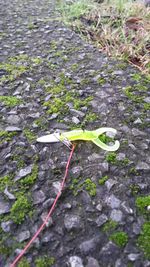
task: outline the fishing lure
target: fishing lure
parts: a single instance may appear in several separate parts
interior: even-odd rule
[[[120,145],[119,141],[117,139],[113,145],[108,145],[101,141],[100,138],[101,135],[107,132],[112,132],[110,133],[116,134],[117,133],[116,129],[107,127],[103,127],[92,131],[79,129],[61,133],[55,133],[43,136],[38,138],[36,142],[49,143],[57,142],[61,141],[61,142],[81,140],[86,141],[91,141],[98,146],[103,149],[107,151],[117,151]]]

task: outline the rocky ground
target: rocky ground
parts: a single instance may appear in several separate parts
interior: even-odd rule
[[[95,129],[103,126],[114,127],[118,132],[117,138],[121,144],[120,149],[115,153],[106,153],[91,142],[79,142],[76,147],[65,189],[47,226],[27,252],[22,263],[17,266],[56,267],[64,266],[79,267],[123,267],[127,266],[144,267],[150,266],[150,224],[149,220],[150,204],[149,185],[150,157],[148,149],[150,132],[149,121],[150,98],[149,91],[149,78],[142,75],[135,69],[123,62],[111,60],[92,46],[86,43],[77,35],[60,22],[60,16],[55,9],[56,1],[40,0],[1,0],[0,17],[0,110],[0,205],[0,266],[10,266],[10,264],[41,224],[54,200],[64,173],[70,150],[62,144],[38,144],[35,138],[49,132],[84,127],[88,129]],[[109,135],[103,138],[109,141]]]

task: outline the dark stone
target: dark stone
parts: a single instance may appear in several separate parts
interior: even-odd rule
[[[100,242],[100,238],[99,237],[95,237],[93,238],[88,240],[81,243],[79,247],[81,252],[82,253],[86,255],[92,255],[92,252],[96,250]]]
[[[99,255],[99,259],[100,258],[102,263],[106,265],[104,266],[108,266],[108,263],[115,262],[113,261],[117,260],[120,250],[119,249],[113,242],[109,241],[101,250]]]
[[[69,215],[65,215],[64,222],[65,227],[68,231],[77,230],[81,229],[83,226],[81,220],[81,218],[77,215],[67,214]]]

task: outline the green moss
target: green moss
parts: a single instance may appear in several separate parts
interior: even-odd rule
[[[89,178],[85,180],[83,185],[84,185],[85,190],[87,190],[91,196],[95,196],[96,194],[96,185],[93,181],[92,183],[92,180]]]
[[[58,65],[53,64],[49,62],[47,62],[48,67],[50,70],[54,70],[58,69]]]
[[[112,234],[109,238],[110,240],[114,242],[117,246],[122,247],[123,247],[127,244],[128,240],[128,237],[126,233],[124,232],[119,231],[121,232],[116,232]]]
[[[105,183],[109,178],[107,175],[102,177],[101,177],[98,182],[100,186],[101,185],[104,185]]]
[[[18,105],[22,102],[21,100],[14,96],[0,96],[0,102],[4,103],[7,107],[14,107]]]
[[[118,160],[119,165],[124,166],[126,166],[130,164],[130,160],[126,157],[125,158],[119,161]]]
[[[141,74],[137,73],[131,75],[132,79],[138,82],[140,81],[142,77],[141,78]]]
[[[42,59],[38,57],[34,58],[27,56],[29,55],[22,54],[24,55],[17,55],[8,59],[8,62],[2,63],[0,65],[0,69],[4,69],[6,72],[6,74],[1,77],[0,80],[1,83],[8,81],[12,82],[13,81],[20,76],[28,71],[33,69],[33,66],[41,64],[43,61]]]
[[[4,258],[7,262],[8,257],[12,255],[16,249],[23,249],[25,245],[25,242],[19,243],[20,242],[16,242],[16,238],[14,237],[14,233],[10,234],[12,233],[6,233],[5,231],[5,233],[1,231],[1,227],[0,230],[0,237],[1,235],[0,242],[0,254],[3,255]],[[3,223],[5,219],[6,221],[7,219],[8,218],[3,218]],[[6,214],[5,217],[7,217]]]
[[[19,63],[17,64],[25,63],[29,60],[29,56],[27,54],[23,54],[21,55],[17,55],[13,57],[11,57],[9,58],[9,62],[14,63]]]
[[[149,85],[150,83],[150,74],[147,74],[144,78],[144,80],[142,81],[144,85]],[[149,67],[150,69],[150,66]]]
[[[77,63],[73,63],[75,64],[72,64],[71,69],[72,71],[76,71],[78,69],[79,65]]]
[[[6,176],[0,177],[0,192],[3,192],[4,190],[7,186],[11,186],[13,183],[13,175],[4,175]]]
[[[39,65],[43,62],[42,58],[38,57],[34,58],[31,58],[32,63],[36,64],[34,65]]]
[[[42,77],[38,82],[39,85],[43,86],[47,83],[46,82]]]
[[[64,61],[62,62],[65,62],[69,61],[69,58],[65,55],[60,58]]]
[[[150,222],[145,222],[143,225],[142,230],[138,238],[137,244],[142,251],[143,251],[145,258],[149,259],[150,261]]]
[[[118,223],[112,220],[108,220],[110,221],[107,221],[104,225],[102,229],[102,231],[106,233],[114,231],[117,227],[118,225]]]
[[[36,140],[37,136],[29,129],[28,130],[27,128],[23,130],[23,132],[27,139],[29,143],[31,143]]]
[[[84,99],[80,99],[78,95],[73,91],[71,91],[67,92],[64,86],[64,81],[62,85],[61,82],[59,86],[54,86],[52,89],[50,86],[49,91],[50,89],[53,94],[53,98],[48,101],[44,102],[43,106],[47,107],[47,114],[51,114],[56,113],[60,115],[62,115],[68,113],[69,109],[67,105],[67,103],[71,102],[73,105],[74,109],[79,109],[83,106],[88,106],[89,102],[94,98],[92,97],[88,97]],[[63,95],[59,95],[59,98],[58,95],[60,93],[62,92],[64,93]]]
[[[1,255],[5,255],[5,256],[9,257],[11,253],[12,252],[10,247],[6,246],[6,244],[4,244],[1,240],[0,243],[0,253]]]
[[[50,42],[50,45],[51,49],[56,50],[57,48],[57,42],[53,40],[53,41]]]
[[[37,29],[39,27],[37,25],[33,23],[29,23],[28,26],[29,31],[30,30]]]
[[[66,85],[71,85],[73,82],[73,80],[65,75],[66,74],[62,72],[62,74],[61,72],[59,76],[60,78],[60,84],[65,86]]]
[[[120,69],[124,70],[125,69],[127,68],[127,63],[121,62],[115,65],[115,66],[117,70]]]
[[[72,183],[70,187],[71,190],[73,190],[73,194],[76,196],[80,190],[81,191],[83,189],[87,191],[88,191],[89,195],[91,196],[95,196],[96,194],[96,184],[93,182],[92,181],[90,178],[85,179],[87,180],[81,181],[83,180],[82,177],[78,177],[80,178],[76,178],[72,179]]]
[[[48,267],[52,266],[55,262],[55,258],[54,257],[42,256],[44,257],[40,257],[35,260],[35,267]]]
[[[46,112],[49,116],[49,114],[57,113],[58,116],[57,121],[60,122],[63,120],[64,115],[68,115],[69,113],[69,105],[67,104],[72,104],[73,108],[77,110],[79,110],[84,106],[88,107],[93,97],[89,97],[83,98],[81,97],[76,89],[76,84],[72,79],[68,77],[63,73],[62,72],[59,76],[60,80],[59,83],[54,82],[56,81],[51,81],[51,84],[46,86],[46,84],[44,85],[47,92],[51,93],[51,98],[43,103],[43,107],[47,107]],[[91,112],[92,113],[88,113],[87,120],[91,121],[96,118],[95,114]],[[70,89],[68,91],[68,85]],[[38,121],[36,119],[35,123]]]
[[[129,165],[130,164],[130,160],[126,157],[124,159],[120,160],[117,159],[117,154],[115,152],[111,152],[107,154],[105,158],[107,162],[108,162],[115,165],[124,167]]]
[[[137,103],[139,103],[143,102],[143,97],[140,96],[135,94],[136,93],[133,93],[134,88],[133,88],[130,86],[129,86],[125,88],[125,92],[124,90],[126,96],[131,100]]]
[[[134,90],[137,91],[147,91],[148,90],[147,86],[140,84],[138,84],[134,86]]]
[[[136,167],[131,167],[129,170],[129,174],[138,175],[138,171],[134,168]]]
[[[34,123],[40,128],[44,130],[45,129],[47,129],[48,122],[45,117],[42,117],[41,115],[41,117],[35,120]]]
[[[16,132],[10,132],[4,131],[0,131],[0,143],[4,143],[2,142],[7,141],[7,142],[11,141],[13,137],[18,133]]]
[[[78,178],[74,178],[73,177],[72,182],[69,188],[73,191],[73,195],[75,196],[79,193],[78,192],[82,187],[82,185],[83,183],[80,184],[80,182],[82,178],[80,177]]]
[[[22,58],[18,56],[19,57],[9,58],[9,63],[1,63],[0,65],[0,69],[4,69],[7,73],[7,74],[3,76],[0,80],[2,82],[7,80],[12,81],[16,78],[20,76],[21,76],[21,74],[25,73],[29,68],[29,67],[25,65]]]
[[[96,113],[90,112],[86,115],[86,116],[84,120],[86,122],[94,122],[98,119],[98,115]]]
[[[99,78],[97,81],[99,85],[102,85],[106,83],[105,79],[103,78]]]
[[[65,93],[67,92],[67,91],[64,85],[60,84],[59,85],[49,86],[46,87],[46,91],[52,93],[53,95],[63,93],[61,92]]]
[[[148,214],[148,211],[146,209],[150,204],[150,195],[146,196],[137,197],[135,204],[136,202],[136,207],[137,207],[140,213],[144,214]]]
[[[124,146],[125,148],[128,144],[128,140],[123,140],[122,143],[122,148]]]
[[[20,159],[23,159],[24,157],[23,158],[24,154],[23,155],[24,151],[24,148],[22,146],[16,145],[14,151],[12,155],[12,160],[17,161]]]
[[[17,168],[20,169],[25,167],[25,164],[24,160],[21,159],[17,161]]]
[[[94,100],[93,99],[93,97],[91,96],[89,97],[88,97],[84,99],[74,98],[73,102],[74,106],[75,109],[79,109],[84,106],[88,106],[90,101]]]
[[[4,32],[0,32],[0,36],[1,40],[2,38],[7,36],[8,35]]]
[[[60,51],[55,52],[53,55],[55,57],[63,57],[61,56],[65,53],[64,52],[60,50]]]
[[[81,86],[82,86],[90,84],[91,80],[88,78],[83,78],[80,82]]]
[[[30,267],[30,265],[26,258],[25,258],[21,259],[22,260],[18,263],[18,267]]]
[[[150,103],[144,103],[144,110],[150,110]]]
[[[106,156],[106,161],[113,164],[116,164],[116,160],[117,162],[116,158],[117,156],[115,152],[110,152],[112,153],[108,153]]]
[[[23,73],[27,71],[27,67],[23,65],[17,65],[6,63],[4,63],[0,65],[0,68],[4,69],[10,74],[14,76],[19,76]]]
[[[22,179],[19,181],[21,185],[28,186],[34,184],[34,183],[36,180],[38,176],[38,165],[36,164],[35,163],[32,169],[32,174],[31,174],[27,176],[23,179]]]
[[[21,194],[12,206],[11,210],[10,211],[10,217],[16,224],[20,224],[24,221],[25,217],[28,213],[30,211],[32,204],[31,206],[31,201],[28,200],[30,199],[26,199],[28,198],[22,195]]]
[[[47,113],[48,114],[59,113],[57,114],[62,113],[64,113],[62,114],[67,113],[65,112],[69,109],[68,108],[64,103],[61,98],[59,98],[55,97],[54,99],[50,101],[47,101],[42,105],[48,108]]]
[[[133,196],[135,196],[139,193],[140,189],[139,185],[135,184],[131,184],[130,187],[131,192]]]

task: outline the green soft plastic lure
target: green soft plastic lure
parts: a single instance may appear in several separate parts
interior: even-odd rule
[[[117,151],[120,145],[119,141],[117,139],[113,145],[107,145],[101,141],[99,137],[103,134],[107,132],[112,132],[110,133],[116,134],[117,133],[116,129],[107,127],[103,127],[98,129],[92,131],[79,129],[61,133],[55,133],[43,136],[38,138],[37,141],[39,142],[46,143],[50,143],[62,141],[63,142],[80,140],[87,141],[91,141],[98,146],[103,149],[107,151]]]

